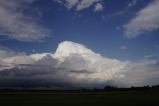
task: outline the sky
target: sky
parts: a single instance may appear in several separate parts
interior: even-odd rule
[[[157,0],[80,0],[4,0],[0,0],[0,77],[0,87],[20,87],[24,88],[31,87],[43,87],[58,88],[58,89],[65,88],[69,84],[69,88],[88,87],[102,87],[106,85],[110,85],[126,87],[134,85],[137,86],[158,84],[159,78],[156,77],[159,75],[159,35],[159,1]],[[29,79],[32,83],[26,83]]]

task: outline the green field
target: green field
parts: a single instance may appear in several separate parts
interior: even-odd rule
[[[43,92],[1,92],[0,95],[0,106],[159,106],[159,91],[119,91],[91,92],[70,92],[72,91],[64,92],[55,92],[53,91],[45,92],[41,91]]]

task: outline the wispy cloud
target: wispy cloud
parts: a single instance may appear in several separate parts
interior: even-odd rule
[[[145,55],[144,58],[151,59],[151,58],[155,58],[159,56],[159,54],[148,54],[150,55]]]
[[[24,10],[30,9],[28,7],[28,5],[34,2],[36,0],[25,0],[21,1],[17,0],[1,0],[0,3],[0,36],[6,36],[12,39],[15,39],[21,41],[39,41],[48,36],[49,35],[49,31],[44,28],[44,27],[37,23],[35,19],[31,16],[27,15],[25,15]]]
[[[133,19],[131,20],[130,21],[126,26],[125,24],[125,33],[128,38],[133,38],[138,36],[147,31],[148,32],[152,31],[159,28],[159,11],[158,13],[159,7],[159,1],[157,0],[152,1],[148,6],[147,6],[139,11]]]
[[[128,4],[129,7],[135,6],[137,2],[137,0],[130,0]]]
[[[121,46],[120,49],[122,50],[126,50],[128,48],[125,46]]]
[[[95,6],[94,9],[95,12],[100,11],[104,10],[103,9],[103,6],[101,2],[103,1],[101,0],[52,0],[58,3],[63,4],[67,9],[71,9],[75,8],[76,11],[80,11],[90,7],[93,6]]]
[[[94,12],[95,10],[95,12],[102,11],[103,11],[103,7],[104,8],[102,4],[101,3],[97,3],[95,6]]]

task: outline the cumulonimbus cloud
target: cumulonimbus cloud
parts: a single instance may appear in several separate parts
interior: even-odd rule
[[[65,42],[60,43],[55,53],[39,53],[27,55],[18,53],[16,54],[9,54],[6,56],[1,55],[0,70],[0,88],[29,88],[39,88],[62,89],[71,89],[87,87],[91,88],[96,87],[103,87],[107,85],[111,85],[120,87],[141,86],[149,84],[150,85],[158,84],[159,78],[158,79],[159,71],[159,60],[144,60],[136,62],[127,61],[123,61],[116,59],[101,56],[100,54],[94,52],[90,49],[87,48],[83,45],[76,43],[68,41],[63,41]]]
[[[21,0],[23,1],[15,0],[0,0],[0,35],[3,36],[10,37],[8,38],[15,39],[21,41],[39,41],[48,36],[50,32],[41,25],[37,23],[35,19],[33,19],[33,17],[24,13],[24,9],[25,10],[29,9],[28,6],[29,5],[35,1],[36,0]]]
[[[129,38],[133,38],[142,34],[145,32],[149,32],[159,28],[159,11],[158,13],[159,7],[159,1],[157,0],[153,0],[149,5],[139,11],[133,19],[131,20],[130,21],[126,26],[125,24],[125,35]]]

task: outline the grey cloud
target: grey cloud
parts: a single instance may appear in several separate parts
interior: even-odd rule
[[[21,1],[17,0],[1,0],[0,3],[0,35],[3,36],[10,37],[8,38],[15,39],[21,41],[39,41],[48,36],[49,35],[49,31],[42,26],[37,23],[35,19],[32,19],[34,18],[28,15],[25,15],[23,11],[29,9],[28,6],[30,4],[34,2],[36,0],[25,0]]]

